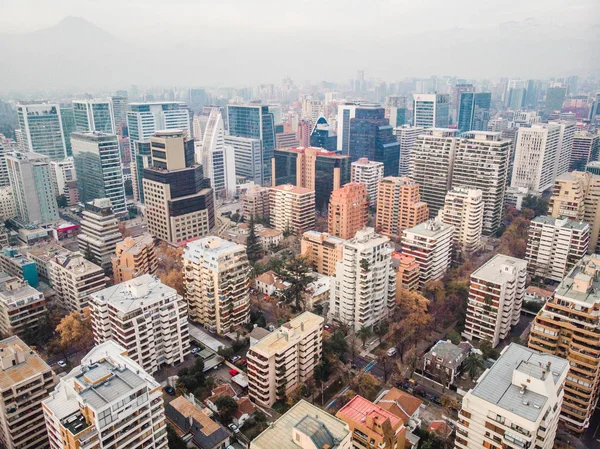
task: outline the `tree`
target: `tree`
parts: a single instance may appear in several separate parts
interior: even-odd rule
[[[168,447],[170,449],[187,449],[187,444],[177,433],[174,427],[169,423],[167,423],[167,427]]]
[[[449,339],[453,344],[458,345],[461,341],[461,336],[457,331],[453,329],[447,335],[447,339]]]
[[[482,353],[483,358],[485,359],[494,358],[492,359],[497,359],[499,355],[498,351],[492,347],[492,345],[490,341],[486,339],[486,340],[481,341],[480,345],[479,343],[479,348]]]
[[[365,348],[367,339],[373,335],[372,331],[370,328],[363,325],[356,333],[357,337],[361,340],[363,349]]]
[[[246,242],[246,250],[250,264],[254,264],[261,258],[262,252],[262,248],[257,235],[255,227],[255,222],[252,216],[249,223],[249,233]]]
[[[510,256],[523,259],[525,256],[528,234],[529,222],[530,221],[523,217],[517,217],[506,229],[500,238],[498,252]]]
[[[382,338],[386,335],[389,330],[389,321],[385,320],[381,322],[374,326],[374,332],[377,336],[379,339],[379,344],[383,343],[382,342]]]
[[[25,330],[22,336],[24,341],[30,346],[45,346],[52,338],[54,333],[55,325],[48,311],[41,316],[37,327],[33,328],[29,327]]]
[[[475,353],[471,353],[465,360],[463,363],[463,368],[468,375],[470,376],[471,380],[475,379],[480,371],[484,369],[484,362],[483,358],[479,355]]]
[[[345,362],[346,358],[346,354],[349,348],[343,332],[338,329],[334,333],[329,339],[325,340],[323,345],[325,354],[335,355],[340,361]]]
[[[126,226],[125,222],[120,222],[118,225],[119,232],[120,232],[124,240],[127,236],[128,237],[132,236],[132,233],[130,229]]]
[[[544,215],[548,214],[548,209],[549,201],[540,197],[532,195],[528,195],[523,198],[522,205],[522,214],[524,209],[528,209],[532,210],[535,216]]]
[[[331,372],[331,365],[323,359],[320,363],[315,366],[314,373],[314,377],[315,381],[320,382],[325,382],[329,379]]]
[[[67,197],[63,194],[62,194],[58,196],[57,197],[57,204],[59,208],[64,208],[68,207],[68,201]]]
[[[92,345],[94,340],[93,337],[89,307],[86,307],[83,311],[83,316],[77,312],[73,312],[62,319],[56,328],[56,332],[59,334],[60,340],[60,344],[64,351],[71,348],[75,348],[80,350],[85,349]]]
[[[281,276],[282,280],[291,284],[284,292],[284,297],[287,303],[293,301],[297,310],[304,309],[304,298],[308,285],[313,282],[310,265],[305,257],[300,256],[293,259],[283,267],[279,269],[278,274]]]
[[[226,396],[220,396],[215,400],[215,404],[218,410],[222,422],[227,423],[231,420],[231,418],[238,408],[238,404],[232,397]]]
[[[383,379],[386,384],[390,375],[394,365],[393,360],[388,356],[386,351],[382,349],[378,351],[377,356],[377,363],[381,368],[383,372]]]
[[[350,383],[351,388],[358,394],[362,396],[371,401],[373,401],[379,389],[378,381],[374,376],[368,373],[362,373],[362,374],[352,379]]]

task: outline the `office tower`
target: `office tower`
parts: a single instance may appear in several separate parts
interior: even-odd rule
[[[586,223],[570,220],[564,217],[555,218],[550,216],[539,216],[531,220],[528,235],[526,254],[526,259],[528,263],[528,270],[532,276],[560,282],[583,257],[587,253],[590,237],[590,225]]]
[[[570,162],[574,144],[574,140],[576,128],[575,123],[562,120],[555,122],[550,122],[550,124],[559,126],[560,130],[558,146],[559,150],[557,155],[555,172],[554,176],[555,178],[560,175],[569,171]]]
[[[27,281],[16,277],[4,275],[0,280],[0,332],[4,335],[18,335],[24,338],[28,335],[32,335],[39,327],[41,321],[45,320],[47,311],[45,298],[43,294],[29,285]]]
[[[498,254],[470,275],[470,285],[465,328],[462,335],[469,340],[488,340],[493,347],[508,336],[512,328],[517,325],[520,319],[521,309],[525,293],[527,274],[527,262],[516,258]]]
[[[597,331],[600,321],[597,311],[600,307],[600,287],[598,283],[600,262],[597,254],[584,257],[568,274],[557,287],[552,298],[546,302],[532,324],[528,345],[532,349],[555,355],[570,362],[569,373],[566,380],[564,402],[562,407],[560,419],[567,430],[577,433],[583,433],[589,426],[598,401],[600,381],[600,367],[596,353],[600,350],[600,337]]]
[[[309,120],[312,124],[316,123],[318,119],[324,112],[322,100],[314,99],[311,95],[302,97],[302,119]]]
[[[351,163],[351,182],[355,182],[362,183],[366,188],[368,203],[369,207],[375,207],[377,203],[377,194],[379,181],[383,180],[384,167],[382,162],[369,161],[367,158],[362,158],[357,161]]]
[[[319,148],[308,147],[310,148],[279,149],[274,151],[273,174],[274,185],[293,184],[298,187],[303,187],[315,191],[315,202],[318,210],[326,210],[332,192],[350,181],[351,168],[349,156],[342,155]]]
[[[275,125],[275,148],[295,148],[300,146],[296,131],[294,131],[291,123],[283,123]]]
[[[386,107],[387,113],[389,120],[390,125],[394,128],[407,124],[409,120],[408,113],[407,104],[407,100],[406,96],[400,95],[391,95],[386,98]]]
[[[337,261],[341,260],[344,240],[324,232],[311,231],[307,231],[302,235],[301,246],[301,252],[302,256],[306,257],[313,267],[315,271],[326,276],[331,276],[335,273]]]
[[[62,123],[62,127],[66,150],[66,156],[72,156],[72,151],[70,139],[71,134],[76,131],[75,119],[74,115],[73,106],[71,102],[66,104],[61,104],[59,113]]]
[[[419,286],[420,270],[419,265],[415,257],[395,252],[392,256],[394,265],[397,263],[396,284],[396,298],[398,299],[401,291],[405,290],[410,291],[417,291]]]
[[[248,392],[251,399],[260,406],[270,407],[278,400],[282,400],[302,384],[312,379],[315,366],[319,364],[322,358],[322,338],[324,318],[309,312],[305,312],[291,320],[250,347],[247,353],[248,371]],[[285,360],[284,369],[279,365]]]
[[[488,125],[490,118],[491,92],[477,93],[471,92],[469,93],[462,93],[460,97],[458,117],[458,129],[460,133],[474,130],[479,131],[487,131]]]
[[[594,161],[598,161],[600,149],[600,135],[594,135],[590,133],[585,132],[581,133],[575,133],[573,140],[573,147],[570,160],[569,171],[584,171],[587,164]]]
[[[89,300],[94,341],[98,345],[111,339],[127,349],[129,357],[137,363],[149,374],[153,374],[165,365],[173,366],[183,361],[190,350],[187,306],[183,298],[172,288],[163,284],[157,277],[147,274],[138,277],[90,294]]]
[[[454,162],[452,182],[452,187],[467,187],[481,190],[483,197],[483,235],[494,235],[502,221],[503,206],[509,168],[512,143],[509,139],[503,139],[500,133],[484,132],[466,132],[463,138],[458,140]]]
[[[337,152],[341,154],[350,155],[350,121],[355,117],[356,109],[361,105],[358,103],[348,103],[350,102],[338,105],[337,124]]]
[[[537,110],[539,95],[541,88],[541,81],[537,80],[528,80],[527,83],[526,88],[525,107],[528,109]]]
[[[413,94],[413,126],[425,128],[447,128],[449,125],[449,108],[450,96],[447,94]]]
[[[559,144],[561,127],[556,124],[535,124],[530,128],[519,128],[515,152],[514,165],[512,176],[511,187],[523,187],[540,194],[553,185],[556,175],[556,161],[559,155]]]
[[[225,145],[229,145],[234,148],[235,170],[235,176],[253,182],[257,185],[264,185],[262,167],[263,161],[261,140],[257,139],[230,136],[226,135],[224,139]]]
[[[389,411],[375,404],[359,395],[356,395],[336,413],[337,417],[348,424],[352,437],[352,448],[360,448],[371,444],[381,449],[404,449],[406,447],[406,428],[403,423],[402,419]]]
[[[32,104],[30,105],[17,105],[17,110],[20,134],[22,141],[21,152],[34,152],[48,157],[53,160],[60,160],[67,156],[65,139],[60,111],[60,106],[57,104]]]
[[[404,229],[410,228],[426,221],[429,217],[429,211],[426,203],[422,202],[420,194],[419,185],[414,182],[410,179],[405,177],[385,177],[379,183],[378,187],[376,221],[375,229],[379,232],[389,237],[397,237],[401,236]]]
[[[594,124],[598,121],[597,116],[600,115],[600,92],[593,95],[593,98],[590,107],[588,119]]]
[[[561,111],[563,106],[567,91],[567,87],[549,87],[546,92],[546,98],[544,110],[544,114],[546,117],[550,115],[556,111]]]
[[[413,149],[418,135],[424,133],[423,128],[419,127],[415,127],[408,125],[403,125],[394,129],[394,133],[400,145],[399,168],[399,176],[410,176],[410,161],[411,153]]]
[[[501,355],[494,365],[479,378],[477,385],[464,396],[459,415],[455,447],[459,449],[478,449],[484,447],[529,447],[538,449],[551,449],[554,445],[561,405],[567,394],[564,389],[569,369],[569,362],[513,343],[502,351]]]
[[[194,113],[192,124],[193,137],[196,142],[202,142],[203,138],[203,130],[206,124],[206,116],[199,115]]]
[[[455,230],[453,226],[431,219],[414,227],[403,230],[402,241],[402,254],[414,257],[419,265],[420,270],[419,277],[419,290],[421,291],[427,282],[440,279],[443,277],[450,266],[452,255],[453,245],[452,247],[453,234]]]
[[[261,168],[262,180],[265,184],[271,183],[271,161],[275,147],[274,116],[267,105],[253,104],[246,105],[227,105],[228,128],[230,136],[257,139],[261,141],[262,151],[262,164]]]
[[[508,94],[507,109],[515,111],[521,110],[525,106],[526,98],[527,93],[525,87],[511,87]]]
[[[148,231],[157,238],[169,243],[178,245],[195,238],[207,235],[214,226],[214,193],[210,186],[210,181],[204,177],[202,166],[194,164],[194,141],[178,130],[156,132],[150,139],[153,165],[143,170],[143,185]]]
[[[11,336],[0,341],[0,374],[3,380],[0,389],[0,408],[3,412],[0,416],[0,446],[7,449],[29,449],[48,448],[48,437],[44,423],[44,414],[42,406],[42,401],[49,396],[57,381],[56,377],[49,365],[17,336]]]
[[[100,132],[108,134],[116,134],[116,129],[112,100],[108,97],[107,99],[77,100],[73,100],[73,108],[76,131],[81,133],[92,132]]]
[[[9,152],[9,143],[4,143],[2,137],[0,137],[0,187],[10,186],[10,181],[8,175],[6,156]]]
[[[196,154],[196,162],[202,164],[204,176],[210,179],[212,187],[218,197],[223,198],[233,198],[236,193],[236,181],[235,164],[234,147],[230,145],[226,145],[224,141],[224,122],[219,108],[213,108],[210,114],[205,130],[202,144],[200,154]]]
[[[167,447],[167,434],[161,385],[128,356],[127,349],[111,340],[97,346],[83,356],[81,365],[77,366],[66,376],[60,379],[59,384],[49,397],[42,402],[51,449],[104,448],[136,448],[163,449]]]
[[[67,157],[60,161],[50,161],[52,179],[57,196],[58,195],[64,195],[68,200],[71,195],[69,187],[71,182],[76,181],[77,179],[75,168],[75,162],[73,157]],[[76,204],[68,204],[72,206]]]
[[[190,320],[201,324],[211,331],[221,335],[231,332],[249,321],[249,273],[250,269],[245,246],[224,240],[218,237],[208,237],[190,242],[186,245],[183,256],[184,272],[184,283],[186,291],[186,300],[188,304]]]
[[[329,314],[330,318],[354,327],[356,331],[363,326],[370,327],[387,318],[391,310],[395,305],[395,282],[396,274],[392,264],[393,247],[388,237],[375,233],[374,228],[364,228],[356,233],[355,237],[344,242],[342,259],[336,264],[336,270],[332,280],[330,295]]]
[[[102,198],[107,198],[111,201],[114,213],[120,215],[127,212],[122,169],[118,140],[117,135],[98,132],[88,133],[82,133],[76,132],[71,135],[71,139],[77,177],[80,201],[85,203]]]
[[[474,253],[481,248],[481,239],[484,214],[484,207],[482,190],[464,187],[454,187],[447,193],[444,206],[438,213],[438,220],[455,228],[453,243],[455,250],[467,255]]]
[[[190,107],[194,111],[200,111],[206,105],[208,100],[206,90],[202,88],[190,88],[188,94],[189,94],[188,103]]]
[[[115,130],[120,127],[127,124],[127,109],[128,99],[127,95],[114,95],[110,97],[110,101],[112,105],[112,113],[114,118],[114,122],[116,126]]]
[[[81,227],[81,232],[78,236],[78,242],[79,250],[87,259],[103,268],[108,275],[112,275],[112,266],[111,259],[115,252],[117,243],[123,239],[118,227],[118,221],[114,214],[111,202],[108,198],[102,198],[86,203],[82,216]]]
[[[269,217],[269,195],[270,189],[259,185],[252,185],[241,198],[243,214],[246,220],[249,221],[252,217],[256,220],[264,219]]]
[[[328,209],[328,232],[332,235],[344,239],[349,239],[354,237],[357,231],[361,229],[367,224],[368,218],[368,206],[366,189],[363,184],[350,182],[332,192]]]
[[[443,206],[447,192],[451,186],[457,145],[456,130],[434,128],[425,130],[423,134],[418,135],[410,157],[410,171],[413,181],[420,186],[421,199],[427,204],[430,212],[430,217],[434,217]]]
[[[299,141],[299,146],[305,148],[310,146],[310,137],[313,126],[312,122],[308,120],[300,120],[298,123],[296,132],[297,136],[297,140]]]
[[[148,139],[144,141],[130,141],[132,157],[132,161],[130,165],[130,169],[132,178],[132,182],[133,196],[135,201],[144,202],[143,191],[143,170],[151,166],[152,162],[150,142]]]
[[[315,191],[302,187],[297,187],[290,184],[286,184],[270,188],[269,199],[270,221],[271,227],[284,232],[289,232],[299,235],[306,231],[314,229],[315,223]]]
[[[363,105],[356,108],[354,116],[350,121],[349,142],[349,153],[350,157],[353,162],[365,157],[370,160],[384,163],[384,176],[393,176],[397,175],[399,168],[400,145],[393,133],[393,128],[389,125],[389,121],[385,117],[385,109],[377,105]]]
[[[111,260],[115,284],[127,281],[141,276],[145,274],[153,275],[157,272],[158,266],[154,240],[152,236],[148,234],[143,234],[137,237],[128,237],[116,244],[115,255],[111,256]]]
[[[471,93],[475,92],[475,88],[473,84],[467,83],[458,83],[452,87],[451,99],[451,103],[454,107],[458,107],[460,103],[460,98],[463,93]]]
[[[46,156],[34,153],[28,152],[26,153],[9,153],[6,158],[9,178],[13,190],[17,211],[17,217],[25,223],[50,223],[59,220],[57,201],[51,174],[50,159]]]
[[[10,219],[17,217],[17,212],[14,192],[12,186],[5,186],[0,188],[0,218],[3,222]]]
[[[310,147],[316,147],[323,148],[330,151],[337,151],[337,137],[332,126],[327,121],[325,117],[321,116],[317,120],[312,130],[310,137]]]

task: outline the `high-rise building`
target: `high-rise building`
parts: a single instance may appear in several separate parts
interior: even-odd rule
[[[291,320],[250,347],[247,353],[248,373],[248,392],[251,399],[260,406],[271,407],[278,400],[282,399],[295,390],[302,384],[313,377],[314,368],[322,360],[322,338],[324,318],[309,312],[305,312]]]
[[[550,115],[556,111],[561,111],[563,106],[567,91],[567,87],[549,87],[546,92],[546,98],[544,110],[544,113],[546,117]]]
[[[230,136],[226,135],[224,139],[225,144],[234,147],[235,171],[235,176],[253,182],[257,185],[264,185],[263,178],[262,167],[263,161],[261,140],[241,137]]]
[[[449,110],[450,96],[447,94],[413,94],[413,126],[425,128],[447,128],[449,125]]]
[[[274,151],[273,185],[292,184],[315,191],[315,202],[317,210],[326,210],[332,192],[350,181],[351,174],[350,157],[318,148],[309,147],[308,148],[279,149]]]
[[[296,131],[294,131],[291,123],[282,123],[275,125],[275,142],[276,140],[275,148],[296,148],[300,146]]]
[[[154,374],[163,365],[173,366],[183,361],[190,350],[187,306],[182,297],[172,288],[163,284],[157,277],[147,274],[138,277],[90,294],[89,299],[92,327],[95,343],[100,344],[110,339],[127,349],[128,356],[150,374]]]
[[[310,136],[313,126],[312,122],[309,120],[300,120],[297,125],[296,136],[300,147],[306,148],[306,147],[310,146]]]
[[[115,124],[117,128],[127,124],[127,109],[128,99],[127,95],[114,95],[110,97],[112,107],[113,115]]]
[[[70,191],[74,181],[76,182],[77,178],[75,168],[75,162],[73,157],[68,157],[60,161],[51,161],[51,173],[54,186],[57,195],[63,195],[68,199],[73,196]],[[69,204],[69,206],[73,206],[77,204]]]
[[[469,92],[460,94],[458,118],[458,128],[459,132],[476,131],[487,131],[490,116],[491,93],[487,92],[479,93]]]
[[[598,161],[600,154],[600,135],[593,135],[592,133],[575,133],[573,140],[573,147],[570,160],[569,171],[584,171],[587,164],[594,161]]]
[[[15,198],[13,188],[10,186],[0,187],[0,218],[3,222],[10,219],[17,217],[17,212]]]
[[[269,208],[270,212],[270,224],[274,228],[284,232],[291,232],[300,235],[306,231],[314,229],[315,223],[315,191],[302,187],[297,187],[290,184],[286,184],[270,188],[270,204]]]
[[[115,254],[111,259],[115,284],[127,281],[141,276],[145,274],[149,274],[153,275],[157,272],[158,266],[154,240],[149,234],[143,234],[137,237],[128,237],[116,244]]]
[[[399,168],[398,176],[410,176],[410,165],[411,155],[418,135],[424,132],[422,127],[416,127],[405,124],[394,129],[394,133],[400,145]]]
[[[464,134],[464,138],[459,139],[456,150],[452,180],[452,187],[467,187],[481,190],[483,197],[483,235],[494,235],[501,224],[505,192],[506,188],[512,143],[509,139],[503,139],[500,133],[484,132],[469,132]]]
[[[8,276],[0,278],[0,332],[4,335],[18,335],[24,338],[28,332],[34,332],[39,328],[40,324],[45,318],[47,312],[45,296],[40,292],[28,284],[28,282],[17,277]]]
[[[470,285],[466,320],[463,335],[466,339],[488,340],[493,347],[508,336],[511,329],[519,323],[522,305],[525,294],[527,274],[527,261],[499,254],[470,275]]]
[[[127,212],[122,167],[118,139],[116,135],[98,132],[82,133],[77,132],[71,134],[72,149],[77,177],[80,201],[85,203],[101,198],[110,198],[114,213],[120,215]]]
[[[364,228],[356,233],[355,237],[344,242],[342,259],[337,262],[335,274],[332,278],[330,294],[329,314],[330,318],[354,327],[356,331],[363,326],[370,327],[386,319],[395,305],[396,275],[392,262],[393,247],[388,237],[375,233],[373,228]]]
[[[0,408],[2,412],[0,416],[0,446],[7,449],[33,449],[48,448],[48,437],[44,423],[44,415],[42,407],[42,401],[49,396],[57,381],[56,377],[49,365],[17,336],[12,336],[0,341],[0,376],[3,380],[0,384]]]
[[[128,356],[127,349],[113,341],[109,340],[95,347],[82,358],[82,363],[61,379],[59,385],[42,404],[51,449],[105,448],[109,447],[163,449],[167,449],[167,431],[161,385],[155,379]]]
[[[68,103],[66,104],[61,104],[59,113],[61,118],[62,123],[62,127],[66,150],[66,156],[72,156],[72,151],[70,139],[71,134],[76,131],[74,112],[72,103]]]
[[[560,130],[558,146],[559,149],[556,162],[554,177],[558,176],[569,171],[570,162],[573,149],[576,129],[576,123],[564,120],[560,120],[555,122],[550,122],[550,124],[555,124],[559,126]]]
[[[337,149],[337,137],[332,126],[327,121],[325,117],[321,116],[317,120],[312,130],[310,137],[310,146],[323,148],[326,150],[335,152]]]
[[[518,111],[525,107],[526,99],[526,95],[527,93],[525,87],[509,87],[509,90],[507,100],[507,109],[514,111]]]
[[[323,102],[321,100],[313,98],[311,94],[302,98],[302,118],[306,119],[311,121],[311,123],[316,123],[318,119],[324,112],[323,106]]]
[[[156,132],[150,139],[152,155],[152,166],[144,169],[143,178],[144,199],[149,232],[159,239],[172,244],[180,245],[191,239],[207,235],[214,226],[214,194],[210,186],[210,181],[203,176],[203,167],[194,163],[194,141],[186,137],[180,130]]]
[[[200,153],[196,155],[196,161],[202,164],[204,175],[211,180],[212,187],[218,197],[227,197],[232,198],[236,193],[236,180],[234,146],[226,145],[224,141],[224,122],[219,108],[214,108],[210,114],[205,130]]]
[[[361,183],[365,186],[367,194],[368,203],[369,207],[375,207],[377,203],[377,198],[378,184],[383,178],[384,168],[382,162],[370,161],[366,158],[362,158],[357,161],[351,163],[351,181]]]
[[[445,201],[445,196],[451,186],[457,145],[456,130],[432,128],[417,136],[416,142],[411,153],[410,169],[411,177],[420,187],[421,199],[428,205],[430,217],[434,217],[443,206]]]
[[[342,257],[343,246],[344,240],[338,237],[333,236],[327,233],[314,231],[307,231],[302,235],[301,246],[301,252],[302,256],[306,257],[313,267],[315,271],[326,276],[332,276],[335,272],[337,263]]]
[[[198,322],[211,331],[221,335],[234,331],[237,327],[246,324],[249,319],[249,273],[250,269],[245,246],[223,240],[218,237],[208,237],[190,242],[186,245],[183,256],[184,270],[184,282],[190,318],[193,322]]]
[[[17,217],[25,223],[50,223],[59,220],[56,192],[53,184],[49,157],[34,153],[15,153],[7,154],[6,159],[9,179],[13,190],[17,212]]]
[[[560,418],[565,428],[576,433],[582,433],[588,428],[598,402],[600,389],[600,367],[597,354],[600,350],[600,336],[597,331],[600,321],[598,313],[600,306],[600,285],[598,281],[600,273],[600,260],[598,255],[587,256],[575,266],[556,288],[553,298],[546,302],[532,324],[528,344],[530,348],[560,357],[561,361],[566,359],[570,365],[565,386],[565,391]]]
[[[401,236],[404,229],[410,228],[426,221],[429,217],[429,211],[426,203],[422,202],[420,194],[419,185],[414,182],[410,179],[405,177],[385,177],[379,183],[378,187],[376,220],[375,229],[379,232],[389,237],[397,237]]]
[[[79,251],[89,260],[102,267],[108,275],[112,274],[112,266],[111,259],[114,254],[117,243],[123,239],[118,227],[118,222],[112,208],[111,201],[107,198],[102,198],[86,203],[81,224],[81,232],[78,236],[78,241]]]
[[[6,156],[9,151],[9,147],[8,143],[5,144],[2,137],[0,137],[0,187],[10,186],[10,181],[8,175]]]
[[[454,187],[447,193],[444,207],[438,212],[438,220],[446,224],[452,225],[455,229],[453,240],[455,250],[467,255],[475,252],[481,248],[481,239],[484,211],[484,207],[483,198],[481,190],[464,187]]]
[[[263,219],[269,217],[270,213],[269,208],[269,201],[270,203],[269,195],[270,189],[267,187],[263,187],[259,185],[252,185],[241,198],[243,214],[246,220],[248,221],[252,218],[256,219]]]
[[[337,152],[346,155],[350,155],[350,121],[355,117],[356,109],[361,105],[358,103],[354,103],[346,102],[338,105],[337,123]]]
[[[404,290],[411,291],[417,291],[419,287],[420,267],[415,257],[404,255],[405,254],[395,252],[392,256],[394,264],[398,263],[396,277],[396,299],[398,300],[402,291]]]
[[[199,88],[189,88],[189,96],[188,100],[191,109],[195,111],[200,111],[206,105],[207,101],[207,94],[205,89]]]
[[[554,445],[561,405],[563,401],[565,382],[570,366],[566,360],[541,353],[513,343],[504,349],[495,364],[480,377],[475,387],[464,396],[459,414],[455,445],[456,449],[478,449],[483,447],[498,448],[529,447],[539,449],[551,449]]]
[[[262,180],[265,184],[271,183],[271,161],[275,147],[275,125],[273,113],[269,111],[269,106],[257,104],[250,104],[246,105],[227,105],[228,128],[230,136],[257,139],[261,141],[262,151],[262,162],[261,166]]]
[[[48,157],[52,160],[60,160],[67,156],[66,144],[59,104],[32,104],[30,105],[17,105],[17,113],[18,117],[20,134],[22,141],[21,152],[34,152]]]
[[[403,230],[402,243],[402,254],[414,257],[419,265],[419,290],[422,290],[425,284],[429,281],[441,279],[445,274],[450,266],[452,255],[452,243],[454,230],[453,226],[431,219],[414,227]]]
[[[343,239],[353,238],[357,231],[361,229],[367,224],[368,216],[368,206],[366,190],[364,184],[351,182],[338,189],[333,190],[329,203],[328,212],[328,233]]]
[[[531,220],[528,235],[526,254],[526,259],[528,263],[528,270],[532,276],[560,282],[583,257],[587,253],[589,242],[590,225],[586,223],[570,220],[564,217],[555,218],[550,216],[539,216]]]
[[[77,132],[85,133],[90,132],[100,132],[110,134],[116,134],[115,120],[112,101],[109,97],[105,99],[79,100],[73,100],[73,108],[75,123],[75,127]]]

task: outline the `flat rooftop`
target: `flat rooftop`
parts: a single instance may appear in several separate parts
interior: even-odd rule
[[[4,391],[33,377],[51,371],[51,367],[32,350],[17,336],[13,336],[0,341],[0,357],[3,361],[0,365],[0,391]],[[17,364],[12,364],[13,358]]]
[[[271,187],[271,190],[282,191],[291,193],[296,194],[303,194],[314,193],[314,190],[302,187],[298,187],[291,184],[282,184],[284,185],[280,185],[273,187]]]
[[[443,223],[435,220],[436,219],[431,219],[427,221],[406,230],[408,232],[428,237],[435,237],[450,230],[454,226],[447,224]]]
[[[282,349],[299,340],[319,326],[323,324],[324,318],[310,312],[304,312],[283,325],[278,329],[263,338],[250,348],[265,353],[271,353]],[[304,325],[304,330],[301,329]]]
[[[569,229],[582,230],[589,226],[588,224],[583,222],[572,220],[562,217],[542,216],[538,216],[531,220],[532,223],[539,223],[545,225],[558,226]]]
[[[590,267],[600,272],[600,266],[594,266],[591,260],[592,257],[598,257],[598,255],[592,255],[594,256],[585,256],[583,260],[571,270],[567,277],[563,279],[557,287],[554,292],[555,297],[562,298],[579,302],[589,307],[600,301],[600,279],[597,275],[591,278],[591,288],[584,292],[577,291],[573,288],[576,276],[587,276],[585,273],[586,264],[590,263]]]
[[[470,275],[474,278],[485,280],[497,284],[501,284],[505,282],[510,281],[514,278],[513,270],[525,270],[527,267],[527,262],[524,260],[504,255],[498,254]]]

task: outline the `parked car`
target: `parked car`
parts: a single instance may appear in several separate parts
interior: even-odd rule
[[[324,330],[329,332],[333,330],[332,326],[328,325],[325,325],[324,328]]]
[[[397,349],[394,347],[392,347],[387,350],[387,356],[391,357],[397,354]]]
[[[234,424],[230,424],[229,423],[228,428],[231,430],[235,433],[238,433],[239,432],[239,428]]]
[[[173,396],[175,395],[175,389],[173,387],[169,386],[168,386],[164,388],[164,390],[168,395]]]
[[[237,375],[238,373],[239,375],[239,371],[238,371],[234,369],[231,369],[230,368],[229,373],[232,377]]]
[[[196,348],[192,349],[191,353],[196,357],[200,356],[201,348],[195,347]]]
[[[57,362],[57,365],[62,368],[65,368],[67,365],[65,361],[63,360],[61,360]]]
[[[230,363],[234,363],[241,359],[241,356],[237,355],[232,357],[231,357],[230,361],[232,362]]]
[[[236,362],[235,363],[236,366],[245,366],[247,363],[246,359],[241,359]]]

